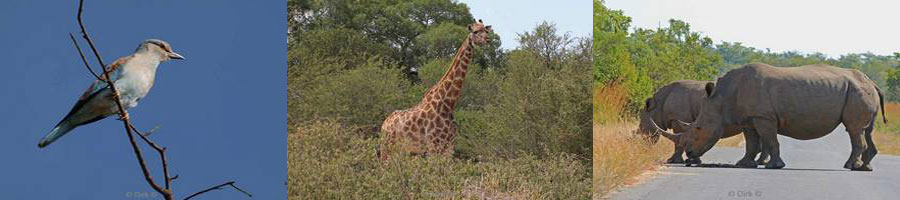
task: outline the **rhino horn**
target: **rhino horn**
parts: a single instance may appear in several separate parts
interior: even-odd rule
[[[659,134],[677,143],[678,139],[680,136],[680,134],[676,134],[662,129],[656,124],[654,120],[649,120],[649,121],[654,129],[656,134]]]

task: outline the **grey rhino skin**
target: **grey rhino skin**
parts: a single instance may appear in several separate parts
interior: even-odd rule
[[[657,132],[674,137],[681,137],[680,141],[684,146],[689,158],[699,157],[709,150],[726,130],[738,128],[744,130],[746,153],[737,165],[742,167],[755,168],[756,164],[752,159],[760,149],[757,144],[761,143],[764,150],[770,153],[771,159],[765,167],[771,169],[779,169],[785,166],[780,156],[777,134],[801,140],[809,140],[819,138],[828,134],[840,124],[843,123],[851,139],[851,154],[843,167],[851,170],[872,171],[870,163],[877,151],[871,135],[880,106],[884,118],[883,94],[874,82],[858,70],[839,68],[821,64],[796,67],[781,68],[759,63],[754,63],[732,70],[718,80],[713,89],[709,90],[709,96],[696,120],[690,124],[689,130],[678,135],[656,128]]]
[[[712,81],[679,80],[671,83],[658,89],[651,98],[646,99],[644,108],[641,112],[640,117],[639,133],[648,138],[654,143],[658,141],[659,134],[653,134],[654,128],[650,122],[661,122],[657,125],[663,129],[671,129],[677,133],[686,131],[687,127],[681,122],[691,122],[695,120],[707,95],[704,88]],[[676,144],[673,154],[665,163],[686,163],[682,156],[684,149],[679,143],[676,138],[666,137]],[[726,138],[741,134],[740,130],[735,129],[726,131],[721,138]],[[762,153],[756,163],[764,166],[769,155]],[[699,160],[689,161],[688,164],[699,164]]]

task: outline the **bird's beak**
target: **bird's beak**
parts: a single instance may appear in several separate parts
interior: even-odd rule
[[[180,54],[173,52],[172,52],[168,54],[169,58],[173,59],[177,59],[181,60],[186,59],[181,55]]]

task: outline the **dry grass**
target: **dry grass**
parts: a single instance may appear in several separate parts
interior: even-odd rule
[[[627,96],[627,92],[626,88],[620,85],[603,85],[595,84],[593,88],[593,119],[595,123],[606,123],[620,120],[624,111],[628,99]]]
[[[885,103],[885,113],[889,121],[888,124],[884,124],[880,118],[880,116],[876,123],[876,129],[873,135],[879,153],[883,154],[900,155],[900,104],[892,103]]]
[[[654,145],[649,144],[641,138],[631,133],[638,127],[635,122],[622,121],[622,118],[627,100],[627,89],[618,85],[594,85],[593,90],[593,112],[594,122],[592,139],[593,143],[592,149],[593,159],[592,168],[593,172],[592,187],[594,198],[602,197],[618,187],[634,182],[638,176],[661,165],[671,152],[673,148],[672,143],[665,140]]]
[[[586,163],[573,154],[562,153],[544,158],[528,155],[507,159],[496,159],[478,162],[450,157],[424,157],[411,155],[397,151],[391,152],[389,161],[382,161],[376,157],[376,150],[380,143],[378,138],[373,138],[355,131],[358,127],[343,125],[334,121],[318,121],[299,125],[297,129],[287,135],[287,199],[505,199],[586,199],[590,197],[589,180]]]
[[[661,165],[664,160],[671,154],[673,148],[672,143],[667,140],[662,140],[655,145],[651,145],[639,137],[637,137],[631,133],[637,125],[632,122],[619,122],[607,124],[595,124],[593,132],[593,189],[595,197],[602,197],[617,187],[628,184],[634,181],[637,176],[648,170],[652,170]]]
[[[718,147],[742,147],[744,142],[744,137],[741,133],[737,135],[727,138],[721,139],[717,142],[715,146]]]

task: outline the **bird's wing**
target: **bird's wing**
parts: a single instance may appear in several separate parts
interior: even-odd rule
[[[121,66],[133,57],[133,55],[131,56],[121,57],[111,64],[106,67],[106,70],[110,72],[110,78],[113,80],[117,80],[120,73]],[[82,95],[79,99],[79,102],[86,100],[92,95],[97,92],[104,88],[108,85],[105,81],[99,80],[94,80],[90,86]],[[104,74],[99,74],[100,78],[105,78]]]
[[[92,84],[89,87],[82,95],[75,104],[67,115],[60,122],[60,124],[67,120],[72,115],[78,111],[87,102],[94,96],[104,89],[109,85],[105,81],[99,80],[94,80]],[[106,67],[106,70],[110,72],[110,79],[115,80],[119,78],[121,67],[129,60],[134,56],[121,57],[111,64]],[[105,78],[104,74],[99,74],[101,78]]]

